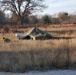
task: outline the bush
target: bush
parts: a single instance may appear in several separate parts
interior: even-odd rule
[[[10,28],[6,26],[5,28],[4,26],[4,32],[7,33],[8,33],[10,29],[8,29]]]

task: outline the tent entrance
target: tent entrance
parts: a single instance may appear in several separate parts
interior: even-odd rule
[[[29,36],[27,36],[22,39],[27,39],[28,40],[32,38],[28,35]]]

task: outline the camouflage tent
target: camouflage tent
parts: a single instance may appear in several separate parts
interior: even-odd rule
[[[41,40],[45,39],[49,39],[53,37],[48,33],[41,30],[36,27],[34,27],[34,28],[27,32],[23,34],[18,38],[23,39],[27,39],[36,40],[40,39]]]

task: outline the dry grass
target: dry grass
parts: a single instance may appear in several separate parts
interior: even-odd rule
[[[14,34],[12,35],[11,33],[9,37],[10,39],[11,37],[12,41],[8,43],[4,43],[2,39],[0,39],[2,42],[0,44],[0,70],[3,71],[10,71],[19,72],[23,72],[27,70],[33,70],[31,69],[38,70],[36,69],[40,70],[43,69],[41,70],[56,68],[66,68],[71,67],[76,68],[76,62],[75,64],[76,60],[76,39],[60,40],[45,40],[39,41],[41,40],[36,41],[30,40],[18,40],[15,36],[14,38]],[[8,34],[5,35],[8,37]]]
[[[35,41],[31,40],[19,40],[17,37],[16,38],[14,33],[10,33],[4,34],[6,33],[2,34],[1,32],[0,37],[0,71],[6,71],[23,72],[27,70],[33,70],[31,69],[37,70],[37,69],[39,70],[44,69],[42,70],[46,69],[59,68],[76,68],[76,40],[75,38],[71,39],[64,39],[56,40],[58,39],[44,40],[39,40]],[[53,33],[54,36],[67,36],[65,37],[71,36],[76,37],[76,33],[71,34],[65,33],[67,34],[60,34],[62,35],[55,33],[57,34]],[[6,44],[3,40],[3,37],[6,37],[11,39],[11,42],[7,43]]]

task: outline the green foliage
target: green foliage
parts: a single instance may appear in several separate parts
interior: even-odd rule
[[[5,15],[3,11],[0,11],[0,23],[3,23],[5,20]]]
[[[29,24],[29,18],[25,16],[23,22],[25,24]]]
[[[49,19],[48,15],[44,15],[42,18],[42,22],[45,24],[49,24],[50,22],[50,17]]]

